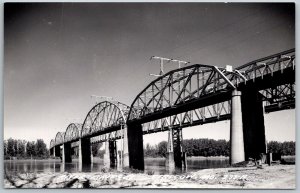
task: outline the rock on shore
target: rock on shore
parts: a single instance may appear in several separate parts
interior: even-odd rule
[[[276,165],[272,166],[265,166],[261,169],[254,167],[205,169],[194,172],[189,172],[184,174],[172,175],[150,175],[142,173],[108,172],[86,173],[32,173],[25,173],[16,175],[6,174],[4,181],[4,187],[7,188],[211,188],[264,189],[295,189],[295,165]]]

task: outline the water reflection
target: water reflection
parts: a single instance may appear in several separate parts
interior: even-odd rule
[[[4,163],[4,167],[6,172],[13,173],[36,172],[38,173],[43,172],[52,172],[56,173],[67,172],[71,173],[78,172],[94,172],[101,171],[104,165],[103,159],[94,159],[94,163],[87,165],[81,165],[78,163],[78,159],[73,159],[72,163],[67,163],[63,164],[60,160],[6,160]],[[187,171],[193,171],[201,169],[210,168],[220,168],[229,166],[229,158],[215,158],[211,159],[199,158],[188,158],[187,163]],[[164,158],[145,158],[145,173],[162,174],[169,174],[168,169],[166,166],[166,162]]]

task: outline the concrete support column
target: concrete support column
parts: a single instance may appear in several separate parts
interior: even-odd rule
[[[71,143],[65,143],[63,144],[62,159],[63,163],[70,163],[72,162],[71,151],[72,153]]]
[[[54,157],[60,157],[61,156],[60,147],[61,146],[55,146],[54,149]]]
[[[106,168],[110,168],[110,160],[109,145],[109,141],[107,141],[109,140],[105,141],[105,146],[104,161],[103,159],[104,163],[104,167]]]
[[[129,157],[128,142],[128,137],[127,132],[128,128],[127,125],[126,125],[123,130],[124,134],[122,135],[124,135],[123,142],[123,160],[121,160],[123,168],[129,168]]]
[[[182,128],[176,129],[169,128],[168,135],[168,139],[167,152],[168,150],[167,157],[167,163],[166,161],[170,173],[174,172],[176,170],[181,170],[186,168],[186,157],[183,153],[182,144]]]
[[[117,164],[117,152],[116,141],[113,140],[109,140],[105,142],[105,147],[104,162],[104,166],[107,168],[116,168]]]
[[[175,167],[174,152],[173,130],[172,128],[169,128],[168,135],[167,153],[167,164],[166,164],[168,168],[170,173],[173,173],[175,171]]]
[[[134,169],[143,170],[144,170],[144,161],[143,144],[143,140],[142,125],[140,124],[130,124],[128,125],[127,126],[127,130],[129,157],[129,167]]]
[[[230,161],[231,165],[237,163],[245,161],[244,141],[243,128],[242,113],[241,96],[241,92],[236,90],[235,89],[232,93],[231,108],[231,116],[232,114],[231,121],[230,134],[231,150]]]
[[[90,138],[86,138],[88,139],[79,139],[79,167],[83,167],[81,166],[91,164],[91,156],[92,152],[91,151],[91,147]]]
[[[247,89],[243,90],[241,99],[242,103],[242,112],[243,126],[245,155],[246,160],[252,158],[257,160],[261,158],[260,154],[266,154],[266,142],[265,133],[264,116],[264,112],[262,100],[261,96],[257,89],[253,87],[252,88],[248,86]]]

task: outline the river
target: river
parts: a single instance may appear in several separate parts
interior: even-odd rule
[[[53,173],[68,172],[73,173],[79,171],[79,165],[77,159],[73,159],[73,162],[64,164],[59,160],[50,159],[48,160],[5,160],[4,165],[5,172],[12,174],[23,173],[25,172],[32,173],[55,172]],[[200,157],[202,158],[188,158],[187,163],[187,171],[194,171],[202,169],[211,168],[223,168],[229,166],[229,158],[206,158]],[[145,158],[145,173],[162,174],[168,173],[168,170],[165,164],[165,158]],[[83,172],[95,172],[103,170],[103,159],[94,158],[93,163],[90,165],[83,168],[82,169]]]

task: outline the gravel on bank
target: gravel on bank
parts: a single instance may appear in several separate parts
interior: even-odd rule
[[[114,172],[76,173],[24,173],[16,175],[5,174],[4,185],[5,188],[208,188],[215,189],[219,188],[242,189],[295,189],[296,184],[295,180],[296,176],[295,165],[276,165],[270,166],[264,165],[262,169],[255,167],[249,167],[205,169],[194,172],[188,172],[183,174],[173,175],[155,175],[140,173]]]

